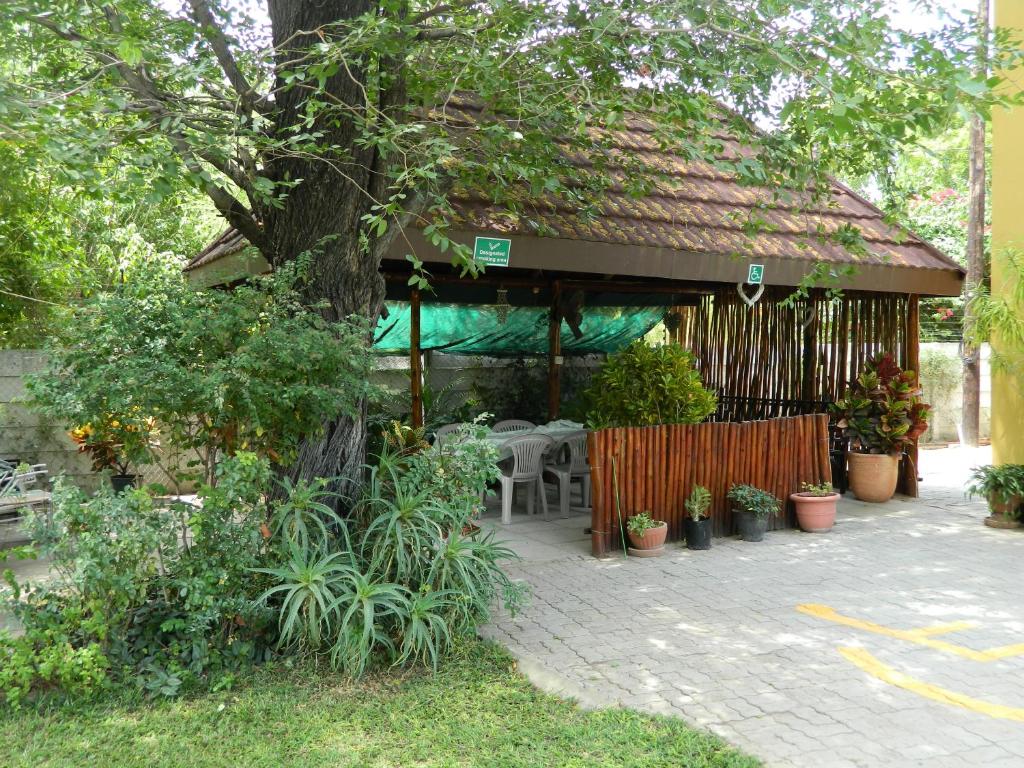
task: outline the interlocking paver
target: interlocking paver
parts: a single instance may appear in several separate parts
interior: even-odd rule
[[[518,619],[499,615],[484,633],[609,703],[674,714],[717,733],[779,768],[866,767],[1024,765],[1024,722],[958,707],[891,684],[846,659],[839,648],[859,649],[876,663],[930,686],[1024,711],[1024,655],[982,663],[967,656],[797,612],[799,604],[820,604],[858,620],[903,630],[969,620],[976,625],[933,638],[977,651],[1021,642],[1024,616],[1016,588],[1024,559],[1024,533],[990,530],[981,525],[985,505],[962,497],[966,469],[985,460],[985,454],[952,449],[922,452],[922,498],[871,505],[844,498],[835,530],[826,536],[776,531],[760,545],[720,538],[708,552],[692,552],[673,545],[662,559],[590,558],[586,515],[543,521],[517,513],[510,527],[495,526],[525,558],[512,567],[513,576],[532,585],[531,603]]]

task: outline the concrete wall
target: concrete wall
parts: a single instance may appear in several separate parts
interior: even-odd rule
[[[962,389],[961,352],[958,342],[927,342],[921,344],[921,369],[919,373],[925,400],[932,405],[929,429],[921,440],[925,443],[952,442],[959,441],[959,428],[962,412]],[[990,434],[991,400],[990,350],[987,344],[982,347],[982,363],[980,433],[981,438],[988,438]]]
[[[77,447],[59,425],[52,424],[18,401],[25,397],[24,376],[41,370],[45,364],[45,357],[39,351],[23,350],[0,350],[0,458],[30,463],[46,463],[52,474],[64,473],[78,483],[88,487],[94,483],[95,476],[91,473],[88,458],[77,453]]]

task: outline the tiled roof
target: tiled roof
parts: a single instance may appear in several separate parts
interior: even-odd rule
[[[839,265],[858,264],[888,265],[963,273],[958,264],[921,238],[886,223],[881,211],[840,183],[833,183],[829,200],[802,205],[776,200],[768,188],[743,186],[725,169],[661,150],[649,123],[635,118],[624,131],[604,132],[615,149],[654,170],[660,177],[647,194],[638,198],[627,193],[620,183],[610,187],[593,217],[585,216],[560,199],[534,199],[516,216],[495,208],[483,194],[459,189],[450,196],[456,212],[452,230],[482,231],[627,245],[675,249],[684,253],[790,259]],[[228,229],[187,265],[189,271],[241,250],[246,243],[237,232]],[[867,254],[856,254],[822,236],[847,226],[858,228],[865,242]],[[751,153],[725,134],[714,137],[722,143],[725,158]],[[566,160],[579,168],[589,167],[589,160],[578,152],[566,151]],[[750,220],[759,222],[757,230],[750,230]],[[473,114],[464,112],[466,122],[472,122]]]

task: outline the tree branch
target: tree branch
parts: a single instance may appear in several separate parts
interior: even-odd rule
[[[233,195],[221,186],[210,180],[200,161],[208,162],[245,190],[250,186],[244,172],[229,162],[193,148],[181,132],[168,127],[164,132],[182,159],[186,168],[200,180],[204,191],[227,221],[244,235],[250,243],[267,255],[269,246],[266,236],[250,210]],[[164,106],[164,96],[160,93],[141,67],[132,68],[121,58],[100,47],[90,46],[90,51],[100,62],[115,69],[126,86],[154,117],[161,118],[172,115]],[[46,16],[32,16],[29,20],[64,40],[85,43],[93,42],[75,32],[63,29]],[[121,29],[120,20],[115,9],[108,4],[103,10],[113,32],[118,33]]]
[[[229,47],[228,42],[223,30],[217,23],[208,2],[204,0],[189,0],[193,16],[200,29],[200,32],[209,43],[225,75],[238,94],[240,101],[247,111],[264,114],[267,108],[266,100],[254,90],[241,71]]]

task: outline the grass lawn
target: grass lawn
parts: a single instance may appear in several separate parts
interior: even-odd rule
[[[495,768],[550,766],[616,766],[692,768],[744,768],[759,765],[711,735],[694,730],[679,720],[616,709],[586,712],[565,701],[539,692],[515,671],[511,658],[492,644],[472,643],[435,677],[422,671],[352,683],[308,666],[257,670],[239,689],[181,700],[149,702],[119,698],[40,711],[0,712],[0,767],[17,768],[24,766],[129,766],[199,768],[203,766],[278,767],[354,766],[373,768],[392,766],[485,766]]]

